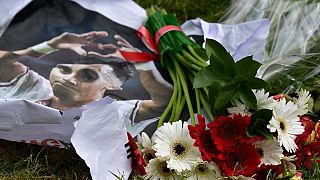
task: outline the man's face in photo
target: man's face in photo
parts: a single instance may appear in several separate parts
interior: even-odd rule
[[[66,104],[77,106],[75,105],[80,104],[85,104],[101,98],[102,98],[106,90],[115,90],[121,88],[122,83],[119,79],[115,74],[112,67],[106,64],[59,64],[54,68],[53,68],[50,74],[50,83],[51,83],[54,95]]]

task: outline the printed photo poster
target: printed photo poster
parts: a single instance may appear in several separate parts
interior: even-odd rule
[[[60,0],[30,0],[28,1],[13,1],[9,4],[2,2],[1,7],[9,13],[5,15],[8,22],[1,22],[0,41],[0,138],[9,140],[64,148],[69,146],[71,137],[83,111],[96,106],[96,102],[102,106],[106,106],[105,111],[101,107],[99,112],[106,114],[108,110],[107,105],[116,103],[120,119],[126,119],[125,125],[136,134],[152,122],[146,131],[154,131],[156,118],[160,116],[169,101],[172,91],[168,73],[162,70],[159,62],[136,63],[134,59],[125,60],[122,52],[144,52],[151,53],[137,35],[137,30],[146,19],[145,11],[132,1],[92,1],[76,0],[72,1]],[[139,125],[133,128],[133,124]],[[15,11],[9,10],[12,7]],[[81,125],[86,126],[82,121]]]

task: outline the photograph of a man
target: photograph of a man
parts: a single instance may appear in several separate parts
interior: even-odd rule
[[[74,51],[82,57],[79,60],[78,64],[58,64],[51,70],[49,80],[46,79],[23,64],[18,61],[18,58],[22,56],[31,56],[36,57],[42,54],[33,47],[18,51],[0,51],[0,98],[9,99],[23,99],[33,101],[56,109],[63,110],[81,106],[104,97],[108,91],[121,90],[121,85],[132,76],[135,69],[136,69],[134,64],[124,61],[107,61],[111,57],[122,58],[119,49],[122,48],[133,51],[140,51],[133,47],[124,39],[117,34],[118,46],[110,44],[100,44],[99,38],[107,36],[107,32],[101,31],[95,31],[87,33],[79,34],[65,33],[46,42],[48,46],[53,49],[68,49]],[[150,95],[151,99],[139,101],[139,109],[136,115],[142,119],[159,116],[161,114],[170,98],[172,89],[167,85],[157,81],[152,70],[144,68],[142,69],[137,69],[140,78],[140,82]],[[108,54],[100,54],[96,52],[88,51],[83,48],[85,46],[91,46],[100,49],[111,49],[116,50],[112,53]]]

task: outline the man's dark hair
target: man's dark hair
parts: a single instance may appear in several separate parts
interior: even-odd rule
[[[35,71],[47,79],[49,79],[50,73],[52,68],[56,67],[57,64],[107,64],[113,67],[115,73],[120,80],[124,82],[133,76],[135,71],[134,65],[131,63],[119,58],[115,58],[101,59],[93,57],[83,57],[79,55],[75,52],[71,50],[67,49],[62,49],[39,57],[39,59],[26,56],[19,58],[19,61],[30,68],[30,69]]]
[[[118,58],[111,58],[107,60],[105,60],[93,57],[83,57],[79,58],[77,63],[75,64],[105,64],[110,65],[113,69],[116,76],[123,82],[124,82],[130,78],[134,75],[135,68],[133,64],[131,63]]]
[[[116,76],[123,82],[124,82],[130,78],[134,75],[134,72],[135,68],[133,64],[129,62],[111,62],[106,64],[110,65],[113,69]]]

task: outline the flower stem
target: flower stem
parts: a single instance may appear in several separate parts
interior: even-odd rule
[[[211,112],[210,108],[206,101],[206,100],[201,92],[199,93],[200,97],[200,100],[204,108],[210,119],[210,121],[213,121],[213,117],[214,117]]]
[[[201,110],[200,97],[199,93],[200,93],[198,88],[196,88],[195,91],[196,98],[197,112],[199,114],[201,114]]]
[[[282,172],[284,178],[285,177],[287,176],[287,170],[286,161],[283,159],[282,158],[281,162],[283,169],[283,174]]]
[[[178,121],[181,115],[181,114],[186,102],[186,98],[184,97],[183,96],[180,104],[175,110],[175,116],[172,118],[170,118],[169,122],[173,122]]]
[[[207,66],[209,64],[205,63],[204,63],[196,59],[190,54],[186,51],[182,49],[182,52],[183,54],[186,58],[188,60],[201,68],[203,68]]]
[[[189,67],[198,71],[199,71],[203,68],[197,66],[197,65],[194,64],[187,61],[184,57],[177,53],[176,52],[175,56],[177,60],[181,62],[184,66]]]
[[[207,96],[209,96],[209,91],[207,87],[204,87],[202,88],[206,95]]]
[[[184,107],[180,108],[180,107],[183,97],[183,91],[181,85],[181,83],[180,78],[177,82],[178,92],[178,94],[175,108],[173,109],[174,113],[174,116],[173,121],[175,121],[179,119],[180,117],[181,112],[179,112],[179,109],[181,109]],[[179,75],[177,71],[176,72],[176,76],[179,77]]]
[[[194,113],[190,98],[187,83],[186,85],[186,80],[184,75],[180,67],[179,66],[177,61],[173,61],[175,69],[178,72],[181,82],[185,97],[186,101],[190,116],[191,120],[191,123],[194,127],[195,123]]]
[[[187,45],[187,48],[189,51],[195,58],[204,63],[206,63],[206,60],[205,60],[198,55],[192,47],[193,46]]]
[[[158,127],[162,126],[163,123],[165,118],[166,118],[173,105],[176,100],[178,89],[175,85],[176,83],[177,85],[177,80],[171,68],[168,69],[170,75],[172,79],[174,84],[174,88],[172,96],[165,110],[161,116],[160,115],[160,119],[158,123]]]

